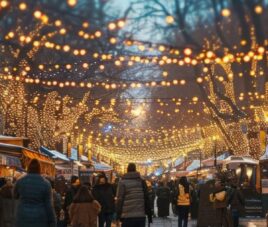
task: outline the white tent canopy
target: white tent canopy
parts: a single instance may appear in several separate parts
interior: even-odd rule
[[[96,171],[110,171],[114,169],[109,165],[105,163],[101,162],[100,163],[94,162],[94,164],[93,164]]]
[[[197,169],[200,168],[200,160],[193,160],[191,164],[186,168],[186,171],[192,171]]]
[[[185,160],[185,158],[183,157],[179,157],[181,158],[176,159],[174,163],[174,167],[176,167],[182,164]]]
[[[237,163],[251,164],[255,164],[255,165],[259,163],[258,161],[250,157],[240,156],[230,156],[223,161],[224,164]]]
[[[242,164],[256,165],[260,162],[257,160],[253,159],[250,157],[234,156],[230,156],[224,160],[223,161],[223,167],[226,168],[227,168],[227,164],[229,169],[235,169],[239,167],[241,163]]]

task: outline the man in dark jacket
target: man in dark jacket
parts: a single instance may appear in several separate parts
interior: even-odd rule
[[[122,219],[122,227],[145,227],[146,219],[147,214],[149,223],[153,222],[152,221],[152,216],[150,206],[150,200],[149,200],[147,187],[145,181],[141,179],[140,173],[136,171],[136,166],[134,163],[130,163],[127,168],[127,172],[119,183],[117,191],[117,201],[116,205],[117,213],[117,217]]]
[[[243,195],[242,194],[240,190],[238,189],[236,184],[232,184],[231,187],[230,196],[228,201],[231,207],[231,212],[233,224],[233,227],[238,227],[239,225],[239,218],[243,213],[245,204]]]
[[[45,179],[41,175],[41,167],[40,162],[36,159],[32,159],[28,167],[28,171],[27,175],[19,179],[16,183],[14,190],[14,197],[19,200],[15,219],[16,223],[15,226],[18,227],[56,227],[56,218],[52,203],[52,192],[50,183]]]
[[[170,190],[166,185],[165,187],[163,182],[159,182],[159,186],[156,192],[157,198],[158,216],[159,217],[165,217],[169,216],[170,197]]]
[[[13,192],[13,185],[11,181],[12,180],[7,180],[5,185],[1,188],[0,189],[0,227],[5,227],[14,226],[15,214],[16,207],[17,205],[17,201],[13,199],[12,190]]]
[[[95,199],[100,203],[101,207],[101,211],[99,214],[99,227],[104,227],[105,222],[106,223],[106,227],[111,227],[112,219],[113,219],[113,215],[115,211],[115,192],[113,186],[109,183],[105,174],[100,174],[98,178],[97,183],[94,187],[92,192]]]
[[[65,218],[67,223],[71,222],[70,221],[69,218],[69,212],[68,214],[69,207],[73,201],[74,198],[80,186],[80,182],[78,177],[76,176],[72,176],[71,179],[71,187],[69,188],[68,189],[66,193],[64,202]]]

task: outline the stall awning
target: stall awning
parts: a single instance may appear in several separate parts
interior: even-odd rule
[[[21,162],[19,158],[7,155],[4,155],[0,154],[0,165],[9,166],[11,167],[22,168]]]
[[[185,158],[183,157],[179,157],[181,158],[176,159],[174,163],[174,167],[176,167],[182,164],[185,160]]]
[[[50,150],[45,147],[41,146],[40,149],[41,152],[53,158],[54,159],[59,159],[65,161],[70,161],[68,157],[64,154],[55,150]]]
[[[94,162],[93,166],[94,166],[95,171],[109,171],[113,170],[113,168],[107,164],[103,163],[100,163]]]
[[[254,159],[250,157],[244,156],[230,156],[224,160],[223,163],[225,165],[234,163],[249,164],[257,165],[259,162],[259,161]]]
[[[212,157],[205,160],[202,160],[202,165],[206,167],[209,167],[214,166],[215,159],[216,158]],[[224,159],[228,157],[228,154],[226,153],[223,154],[217,157],[217,165],[221,164],[222,163]]]
[[[36,159],[40,161],[41,162],[43,162],[53,165],[55,164],[50,160],[50,158],[44,155],[34,152],[26,150],[23,150],[23,155],[29,158],[30,159]]]
[[[192,171],[197,169],[200,168],[200,160],[193,160],[191,164],[185,169],[188,171]]]
[[[164,170],[163,167],[159,167],[159,168],[155,170],[154,174],[155,176],[159,176],[163,174]]]

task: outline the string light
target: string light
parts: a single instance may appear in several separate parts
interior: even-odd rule
[[[4,88],[0,95],[4,101],[4,111],[8,111],[9,104],[14,113],[8,113],[8,123],[12,126],[9,130],[25,136],[24,128],[16,126],[17,120],[19,125],[26,121],[15,117],[18,111],[18,116],[23,117],[24,112],[19,108],[25,102],[39,103],[40,96],[26,101],[23,87],[23,83],[60,88],[82,88],[86,89],[100,87],[107,90],[119,88],[137,90],[159,87],[165,87],[197,84],[206,90],[209,101],[218,108],[222,115],[233,111],[228,102],[222,99],[216,94],[215,83],[220,86],[221,90],[237,107],[247,111],[253,111],[257,120],[263,123],[266,104],[256,105],[253,100],[264,101],[267,97],[267,88],[265,95],[257,92],[245,92],[236,97],[234,89],[234,81],[249,75],[255,78],[266,74],[257,61],[263,61],[267,53],[266,44],[259,47],[256,43],[255,37],[251,37],[251,46],[249,51],[243,52],[239,50],[239,45],[222,51],[218,45],[204,45],[201,51],[191,46],[186,48],[177,48],[164,44],[154,44],[126,39],[118,36],[114,37],[117,30],[123,28],[126,24],[125,20],[112,21],[100,29],[96,29],[87,21],[82,21],[78,26],[75,38],[85,44],[91,42],[100,37],[101,41],[110,42],[109,49],[106,53],[94,49],[91,53],[91,47],[86,49],[88,45],[80,46],[67,39],[72,31],[71,26],[64,24],[64,18],[49,17],[45,10],[32,12],[29,8],[29,13],[35,18],[36,29],[30,32],[18,27],[7,30],[4,36],[6,40],[17,41],[20,46],[28,45],[33,48],[27,55],[31,60],[35,60],[35,54],[42,48],[46,48],[50,51],[66,52],[64,56],[71,55],[73,62],[64,61],[55,63],[41,59],[36,65],[38,69],[29,65],[27,60],[23,59],[18,66],[14,67],[12,61],[3,63],[0,76],[1,82],[11,84],[8,89]],[[96,152],[113,160],[119,159],[124,162],[128,159],[139,161],[149,158],[153,160],[170,157],[175,158],[192,150],[202,148],[206,154],[213,150],[212,135],[217,135],[221,143],[235,150],[238,155],[246,151],[250,151],[252,155],[258,157],[259,149],[256,138],[246,138],[241,129],[241,125],[247,125],[253,134],[260,130],[260,123],[250,123],[250,117],[245,117],[244,119],[231,123],[219,118],[222,128],[234,139],[234,143],[226,142],[226,135],[219,131],[218,127],[210,122],[210,127],[202,127],[203,137],[199,129],[194,133],[185,133],[181,131],[175,135],[168,133],[162,128],[157,131],[159,134],[155,136],[156,130],[148,130],[143,133],[149,136],[140,135],[144,138],[119,134],[110,137],[101,133],[92,133],[91,141]],[[198,77],[186,77],[176,76],[168,71],[163,71],[162,76],[171,78],[169,80],[155,81],[113,81],[108,79],[97,83],[94,78],[80,82],[75,78],[71,78],[71,73],[90,77],[92,72],[103,73],[109,72],[110,66],[120,70],[144,65],[166,69],[170,64],[183,68],[206,65]],[[87,116],[90,123],[94,114],[86,108],[87,98],[76,105],[62,105],[63,100],[59,101],[58,93],[48,93],[44,104],[49,111],[45,112],[29,105],[26,109],[32,121],[29,134],[34,139],[34,132],[33,128],[41,125],[47,130],[51,127],[47,125],[56,119],[53,110],[61,111],[60,104],[64,110],[63,117],[72,115],[71,109]],[[195,93],[192,97],[178,99],[172,97],[172,101],[158,100],[156,114],[171,117],[185,113],[189,116],[210,115],[214,118],[218,117],[217,113],[212,109]],[[48,132],[45,144],[52,137],[57,138],[62,133],[71,131],[79,116],[69,122],[65,117],[59,125],[63,128],[63,132],[52,130],[54,134]],[[112,99],[108,112],[98,99],[94,103],[100,109],[93,111],[96,115],[104,112],[108,115],[102,119],[110,119],[109,115],[116,115],[115,110],[118,106],[118,100]],[[145,113],[146,103],[140,104],[139,108],[133,109],[132,102],[128,101],[124,104],[128,107],[121,111],[139,117]],[[139,54],[125,55],[119,53],[111,54],[115,44],[123,44],[126,48],[138,50]],[[249,63],[250,69],[246,72],[233,72],[231,66]],[[28,5],[22,1],[15,9],[28,12]],[[41,28],[45,30],[49,26],[53,31],[47,35],[39,36]],[[222,16],[231,17],[231,10],[226,8],[221,11]],[[167,24],[175,24],[175,18],[170,15],[165,18]],[[263,14],[263,8],[258,4],[254,9],[255,14]],[[16,61],[16,51],[3,47],[3,53],[9,51]],[[67,4],[72,7],[78,4],[77,0],[67,0]],[[2,0],[0,4],[2,8],[9,6],[10,2]],[[56,76],[67,73],[65,81],[60,79]],[[241,46],[246,46],[249,40],[240,40]],[[198,111],[193,107],[200,104],[203,109]],[[65,36],[64,43],[56,36]],[[217,67],[222,67],[221,72],[219,76]],[[33,139],[36,147],[39,140]],[[45,121],[46,126],[42,125],[41,121]],[[242,103],[249,100],[248,105]],[[45,118],[40,120],[41,114]],[[176,129],[171,132],[176,134]],[[136,45],[136,49],[130,47]],[[103,126],[103,122],[98,125]],[[81,130],[84,134],[86,130]],[[255,36],[254,32],[250,35]],[[198,126],[192,128],[198,129]]]
[[[221,11],[222,16],[227,17],[229,17],[231,15],[231,11],[228,9],[226,8]]]

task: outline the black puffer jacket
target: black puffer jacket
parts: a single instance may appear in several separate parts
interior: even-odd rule
[[[112,185],[108,183],[104,183],[106,184],[99,184],[95,186],[94,187],[92,192],[95,199],[100,203],[101,207],[101,213],[114,213],[115,209],[115,194],[114,189]]]

